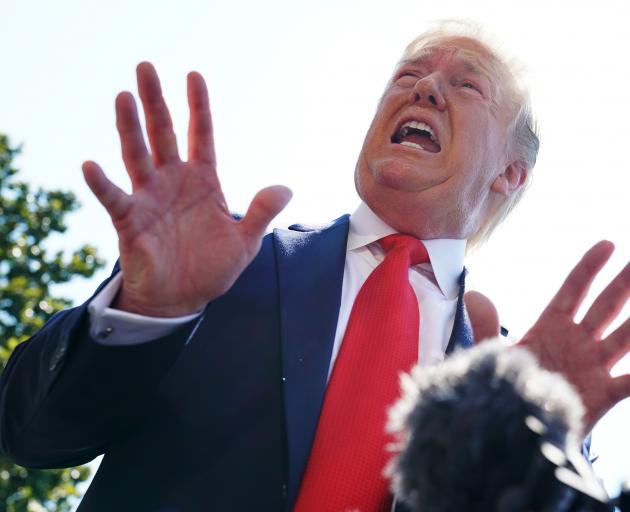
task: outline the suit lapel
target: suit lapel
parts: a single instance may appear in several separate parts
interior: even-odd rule
[[[287,425],[289,475],[288,490],[288,502],[291,506],[296,496],[315,433],[324,395],[340,305],[349,221],[346,214],[324,230],[274,230],[274,237],[280,295],[280,315],[285,412]]]
[[[473,344],[473,335],[469,320],[464,303],[465,279],[468,271],[465,267],[459,277],[459,286],[458,299],[453,328],[445,354],[449,354],[457,348],[471,348]]]
[[[451,353],[457,348],[471,348],[473,345],[473,337],[469,319],[464,305],[465,279],[468,271],[464,268],[459,278],[459,285],[458,298],[453,328],[446,351],[447,355]],[[409,512],[409,508],[395,497],[392,507],[392,512]]]

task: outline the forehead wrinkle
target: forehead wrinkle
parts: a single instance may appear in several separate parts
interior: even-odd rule
[[[399,70],[406,65],[433,66],[442,59],[450,57],[457,57],[456,66],[463,66],[466,72],[474,74],[487,80],[490,90],[490,101],[496,114],[499,109],[501,101],[498,84],[501,82],[499,75],[499,67],[497,63],[491,62],[492,55],[481,55],[481,51],[472,51],[468,49],[447,44],[445,45],[432,45],[426,46],[416,51],[413,56],[403,60],[398,67]]]
[[[461,48],[446,46],[429,46],[421,49],[417,54],[410,58],[403,60],[399,68],[405,65],[413,64],[422,66],[426,64],[431,65],[432,63],[426,61],[435,60],[439,60],[449,57],[458,57],[456,64],[464,67],[466,72],[475,74],[486,78],[492,85],[494,82],[493,78],[494,73],[492,67],[485,64],[476,53]]]

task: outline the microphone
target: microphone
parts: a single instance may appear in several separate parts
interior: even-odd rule
[[[390,409],[387,429],[396,439],[390,448],[395,454],[385,473],[391,478],[393,494],[414,512],[532,512],[609,511],[613,509],[604,490],[579,450],[584,408],[577,393],[563,377],[540,368],[533,356],[524,349],[506,346],[505,341],[495,340],[455,353],[438,366],[427,368],[415,367],[409,375],[401,375],[402,398]]]

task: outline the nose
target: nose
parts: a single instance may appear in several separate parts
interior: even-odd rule
[[[427,75],[427,76],[420,78],[416,83],[411,93],[410,101],[422,105],[422,106],[434,108],[440,111],[444,111],[446,107],[445,101],[441,91],[439,78],[433,75]]]

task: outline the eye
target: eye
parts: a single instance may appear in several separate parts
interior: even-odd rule
[[[407,86],[413,86],[418,80],[422,78],[421,73],[416,70],[411,70],[407,69],[409,70],[404,70],[400,71],[396,77],[395,82],[400,85]]]
[[[483,93],[481,89],[476,83],[466,80],[462,80],[460,83],[460,87],[467,89],[473,90],[474,91],[481,95],[483,95]]]
[[[401,73],[400,73],[397,78],[398,80],[408,78],[417,78],[415,74],[413,72],[409,71],[405,71]]]

